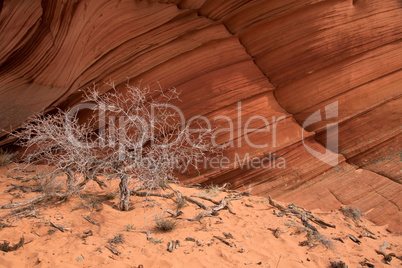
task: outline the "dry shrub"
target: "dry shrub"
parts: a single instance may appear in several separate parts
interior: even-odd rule
[[[167,217],[161,216],[156,216],[156,226],[159,230],[164,231],[170,231],[176,228],[176,222],[173,220],[165,218]]]
[[[328,249],[334,250],[334,242],[330,239],[325,236],[320,234],[316,231],[311,231],[310,229],[307,233],[307,240],[303,241],[299,243],[300,246],[304,246],[315,247],[321,245],[325,246]]]
[[[113,244],[115,244],[124,243],[125,239],[124,240],[124,235],[122,234],[118,234],[116,235],[111,239],[108,240],[108,243]]]
[[[355,206],[347,206],[340,208],[340,210],[346,218],[350,218],[355,222],[357,223],[362,221],[362,219],[360,219],[366,215],[360,210],[360,209]]]
[[[212,157],[220,154],[223,149],[213,145],[213,130],[202,126],[197,120],[192,120],[193,125],[189,125],[182,121],[183,117],[176,109],[172,109],[171,102],[178,99],[179,95],[175,88],[165,91],[152,91],[148,88],[141,89],[127,84],[126,90],[118,91],[113,84],[110,84],[112,90],[102,95],[94,89],[84,92],[84,103],[65,111],[59,111],[53,114],[39,115],[33,118],[18,132],[10,134],[18,139],[17,145],[30,149],[24,159],[27,164],[44,163],[55,167],[54,172],[48,176],[51,181],[61,177],[67,193],[78,193],[84,189],[88,181],[95,181],[101,188],[107,185],[98,179],[102,177],[119,180],[120,198],[118,205],[120,210],[127,211],[130,207],[130,187],[135,183],[139,183],[148,190],[167,187],[169,181],[177,182],[177,174],[192,171],[198,171],[199,160],[204,158],[205,162]],[[80,120],[78,114],[80,110],[92,110],[86,121]],[[62,172],[64,176],[56,176],[55,172]]]

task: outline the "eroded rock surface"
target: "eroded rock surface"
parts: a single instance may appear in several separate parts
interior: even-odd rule
[[[401,195],[402,191],[401,159],[402,17],[402,2],[397,0],[352,1],[296,0],[275,1],[257,0],[172,0],[159,1],[105,0],[72,1],[5,0],[0,2],[0,129],[16,129],[34,113],[72,106],[80,101],[79,89],[113,80],[119,86],[129,81],[154,89],[175,87],[182,93],[181,102],[175,103],[187,118],[202,114],[217,126],[234,128],[234,135],[223,131],[216,137],[219,143],[233,142],[234,146],[225,152],[231,163],[224,169],[208,169],[199,176],[182,179],[192,183],[219,183],[230,182],[233,188],[247,188],[251,183],[254,193],[263,195],[270,194],[276,198],[308,206],[330,209],[338,208],[342,204],[356,204],[369,213],[370,219],[380,224],[390,223],[390,229],[402,231]],[[334,120],[339,123],[339,166],[333,167],[312,156],[303,144],[323,153],[327,137],[327,124],[334,121],[326,120],[309,125],[304,133],[301,126],[317,110],[324,116],[325,107],[336,102],[340,110]],[[236,163],[237,157],[264,158],[271,154],[286,159],[285,166],[261,169],[241,168]],[[247,120],[253,116],[263,116],[268,121],[254,120],[246,126]],[[232,127],[226,119],[216,117],[225,115],[236,123]],[[269,144],[262,149],[249,144],[247,140],[254,144]],[[0,145],[8,143],[2,131]]]

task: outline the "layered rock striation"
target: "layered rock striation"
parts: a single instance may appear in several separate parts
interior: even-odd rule
[[[230,143],[229,148],[224,152],[229,161],[221,168],[207,167],[202,174],[184,176],[183,180],[190,183],[230,183],[232,188],[251,188],[255,194],[266,195],[313,208],[335,209],[342,205],[355,204],[368,213],[369,218],[379,224],[389,224],[391,230],[402,231],[401,119],[402,67],[402,2],[398,0],[330,0],[167,0],[163,1],[103,0],[69,1],[6,0],[0,3],[0,129],[16,129],[31,116],[39,112],[70,107],[80,102],[82,89],[113,80],[118,88],[128,81],[155,89],[176,87],[181,93],[180,102],[175,103],[187,119],[198,115],[205,116],[214,126],[226,129],[217,135],[216,140],[219,144]],[[338,139],[338,166],[325,163],[326,158],[334,158],[334,152],[324,154],[327,145],[331,144]],[[265,168],[248,166],[244,159],[266,159]],[[318,111],[319,120],[307,125],[305,121]],[[326,118],[328,107],[336,107],[336,113],[330,118]],[[2,131],[0,145],[8,144],[9,140]],[[311,154],[311,150],[322,154],[320,159]],[[337,128],[327,129],[330,123],[336,123]],[[109,87],[100,86],[105,92]]]

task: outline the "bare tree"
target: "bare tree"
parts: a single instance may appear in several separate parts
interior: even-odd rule
[[[175,88],[168,91],[151,92],[148,88],[142,89],[128,85],[124,91],[119,91],[111,84],[112,89],[107,93],[101,95],[94,88],[86,93],[84,103],[66,111],[59,111],[53,115],[40,115],[34,118],[18,132],[13,134],[18,138],[18,144],[27,148],[25,152],[25,161],[30,164],[42,162],[54,166],[54,171],[49,175],[52,182],[56,181],[56,171],[65,173],[63,186],[66,190],[66,194],[76,193],[83,189],[87,182],[93,180],[101,187],[106,186],[99,178],[104,177],[120,180],[120,200],[118,206],[120,210],[128,210],[131,192],[130,185],[135,182],[147,190],[158,188],[177,178],[177,173],[186,171],[190,169],[198,171],[198,160],[208,160],[211,155],[220,154],[221,149],[212,146],[213,129],[197,125],[196,130],[192,130],[186,123],[182,114],[175,106],[171,105],[171,101],[178,99],[179,95]],[[80,122],[77,114],[84,109],[91,110],[91,115],[86,117],[84,122]]]
[[[185,171],[189,169],[198,170],[197,160],[207,160],[211,154],[219,154],[220,149],[212,146],[212,129],[197,125],[196,131],[191,130],[184,120],[184,115],[174,106],[170,104],[172,100],[178,99],[179,95],[175,88],[165,92],[161,91],[156,94],[151,94],[149,88],[142,89],[127,85],[127,91],[123,92],[117,91],[112,83],[112,90],[108,93],[101,95],[96,91],[90,91],[86,96],[86,101],[96,104],[92,108],[109,119],[104,121],[109,134],[107,139],[109,152],[113,152],[108,159],[108,166],[113,168],[109,172],[120,179],[120,191],[121,195],[119,205],[120,210],[128,210],[130,193],[129,187],[131,179],[140,184],[147,189],[154,189],[167,184],[169,180],[176,180],[176,171]]]

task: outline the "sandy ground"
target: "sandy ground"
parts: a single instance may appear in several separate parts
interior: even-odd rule
[[[273,214],[275,209],[264,197],[244,196],[240,199],[230,201],[230,206],[235,215],[226,210],[219,211],[219,215],[191,222],[187,220],[205,211],[190,202],[181,210],[185,213],[176,220],[176,228],[168,232],[162,232],[155,227],[155,218],[162,215],[169,219],[169,214],[163,211],[170,209],[175,210],[177,205],[173,200],[159,197],[139,197],[135,196],[131,198],[133,210],[122,212],[115,209],[119,198],[113,196],[117,189],[114,183],[103,191],[93,185],[79,197],[75,197],[60,203],[53,201],[37,204],[23,212],[7,209],[0,210],[0,223],[14,226],[0,229],[0,242],[9,241],[11,246],[19,242],[20,238],[24,236],[25,246],[11,252],[0,252],[0,267],[205,267],[268,267],[279,268],[302,267],[331,267],[329,262],[342,260],[350,267],[370,267],[362,265],[367,262],[378,267],[402,267],[402,261],[394,257],[388,265],[383,261],[384,257],[376,253],[375,249],[402,256],[402,236],[388,232],[385,226],[376,226],[364,218],[356,222],[337,211],[326,212],[312,211],[315,216],[336,225],[336,228],[323,228],[313,223],[323,237],[329,241],[328,248],[315,240],[315,246],[301,246],[300,243],[307,240],[307,234],[299,218],[290,215],[278,217]],[[10,166],[0,168],[0,204],[23,201],[38,195],[17,189],[7,192],[13,185],[34,185],[33,181],[23,182],[24,179],[34,176],[34,172],[21,172]],[[178,187],[183,195],[203,195],[219,201],[234,194],[194,188]],[[374,234],[374,238],[360,237],[361,244],[354,243],[347,235],[358,237],[369,231]],[[170,240],[181,242],[179,246],[171,252],[167,250]],[[124,242],[110,244],[109,240],[120,234]],[[116,247],[120,254],[115,256],[106,246]],[[64,232],[52,227],[51,223],[65,226]],[[208,200],[196,199],[209,206],[216,206]],[[87,221],[83,216],[88,217],[99,225],[95,225]],[[143,231],[150,231],[151,240],[147,240],[147,236]],[[276,238],[273,231],[277,229],[280,236]],[[233,238],[226,238],[223,233],[231,234]],[[225,243],[215,237],[224,238]],[[93,235],[85,236],[90,230]],[[332,238],[342,238],[343,242]]]

